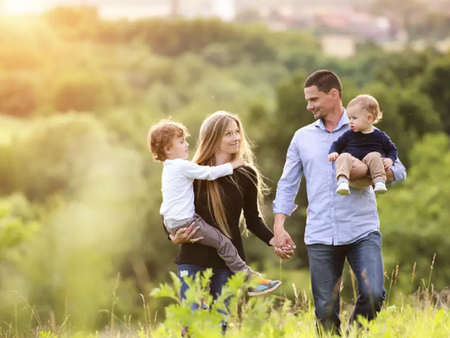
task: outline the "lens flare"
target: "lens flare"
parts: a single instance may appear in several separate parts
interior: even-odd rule
[[[32,7],[33,0],[3,0],[3,5],[4,9],[7,14],[16,15],[24,14],[33,11],[33,5]]]

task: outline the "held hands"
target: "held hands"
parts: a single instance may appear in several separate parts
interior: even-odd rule
[[[393,163],[392,159],[388,158],[382,158],[383,165],[385,170],[389,170],[392,167]]]
[[[328,159],[331,163],[332,162],[336,161],[339,156],[339,153],[335,152],[331,153],[328,155]]]
[[[274,253],[280,258],[284,260],[291,258],[294,253],[293,249],[289,247],[280,248],[276,247],[274,247]]]
[[[289,234],[283,229],[275,232],[274,237],[270,240],[269,244],[274,247],[274,253],[282,259],[289,259],[294,253],[294,249],[296,248],[295,244]]]
[[[245,162],[241,156],[238,156],[235,160],[231,162],[233,169],[236,169],[237,168],[245,165]]]
[[[203,239],[203,237],[194,238],[194,237],[196,233],[199,229],[199,226],[195,227],[195,222],[193,222],[187,227],[179,229],[175,234],[176,235],[169,235],[170,238],[174,244],[178,244],[193,243],[197,242]]]

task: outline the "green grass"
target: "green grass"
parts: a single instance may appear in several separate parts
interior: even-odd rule
[[[370,323],[363,323],[363,328],[358,329],[354,326],[346,337],[382,337],[421,338],[428,337],[439,338],[450,337],[450,320],[448,308],[441,308],[406,305],[397,307],[393,305],[383,308],[376,320]],[[315,319],[313,309],[297,312],[288,306],[280,308],[268,307],[269,312],[262,311],[266,315],[260,320],[255,320],[254,313],[243,315],[241,321],[230,326],[225,337],[253,337],[257,338],[280,337],[292,338],[297,337],[315,337]],[[140,329],[124,326],[119,330],[90,333],[79,332],[77,333],[63,332],[58,335],[53,333],[49,330],[36,331],[36,337],[45,338],[73,337],[77,338],[88,337],[110,337],[137,338],[150,337],[154,338],[167,337],[178,337],[181,326],[172,322],[171,324],[163,323],[147,328],[143,325]],[[213,316],[207,311],[198,310],[204,312],[202,320],[192,325],[192,337],[213,338],[223,338],[219,326],[212,318]],[[12,333],[3,332],[0,337],[16,337]],[[254,303],[264,307],[265,301],[257,301]],[[344,324],[349,319],[344,312]]]
[[[190,288],[186,295],[186,301],[179,301],[179,281],[175,274],[172,274],[173,285],[165,284],[152,291],[152,302],[159,298],[170,298],[174,302],[165,308],[166,314],[164,321],[157,322],[154,314],[150,313],[144,299],[145,320],[141,323],[133,321],[129,318],[120,319],[115,316],[113,307],[110,314],[111,320],[109,327],[99,332],[88,333],[70,329],[70,318],[66,319],[65,323],[58,328],[53,325],[43,323],[37,318],[38,326],[29,336],[15,332],[12,325],[0,332],[0,337],[33,337],[46,338],[81,337],[154,338],[180,337],[180,332],[184,326],[189,326],[190,337],[213,338],[222,338],[220,323],[224,316],[218,311],[225,308],[224,300],[231,295],[235,295],[230,302],[230,312],[225,318],[230,324],[225,337],[283,338],[316,337],[316,330],[314,310],[311,299],[296,296],[293,301],[283,297],[271,296],[246,298],[243,286],[244,277],[239,275],[233,277],[224,289],[220,298],[214,303],[208,293],[208,283],[212,272],[207,272],[204,276],[189,280]],[[375,321],[369,322],[361,318],[361,327],[354,326],[344,336],[352,338],[377,337],[422,338],[426,337],[439,338],[450,337],[450,317],[449,306],[450,298],[448,292],[437,293],[431,288],[424,287],[411,295],[392,294]],[[345,332],[352,307],[341,306],[342,328]],[[203,301],[210,310],[191,311],[189,303]],[[323,337],[333,337],[329,333]]]

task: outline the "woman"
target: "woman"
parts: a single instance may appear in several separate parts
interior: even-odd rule
[[[262,218],[259,211],[263,201],[264,194],[267,190],[259,172],[253,164],[254,157],[246,138],[242,124],[238,117],[223,111],[219,111],[206,118],[202,125],[200,131],[198,148],[194,156],[193,161],[201,165],[215,166],[232,161],[239,155],[243,157],[247,165],[234,171],[233,175],[220,178],[214,181],[197,181],[195,188],[196,192],[195,210],[207,223],[216,227],[223,233],[229,236],[232,242],[237,249],[241,258],[245,261],[245,257],[239,224],[241,214],[244,214],[246,226],[253,233],[264,242],[269,245],[273,244],[274,240],[272,231],[267,227]],[[217,297],[232,274],[214,248],[194,243],[202,238],[195,238],[195,223],[189,227],[178,231],[175,236],[170,236],[172,241],[176,244],[182,244],[176,260],[178,267],[178,277],[193,276],[198,272],[212,267],[213,271],[210,287],[210,291],[213,297]],[[275,253],[282,258],[287,258],[294,253],[290,249],[282,250],[275,247]],[[181,291],[182,298],[187,290],[187,285],[183,281]]]

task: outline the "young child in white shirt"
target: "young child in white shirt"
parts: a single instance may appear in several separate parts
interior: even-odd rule
[[[189,135],[186,127],[179,123],[168,120],[163,120],[151,127],[148,134],[148,145],[155,160],[163,162],[164,166],[162,174],[162,192],[163,200],[160,210],[167,231],[173,236],[180,229],[189,226],[193,221],[199,228],[196,235],[204,238],[197,243],[215,248],[230,270],[235,273],[242,271],[248,271],[250,275],[255,274],[240,257],[237,250],[229,238],[216,228],[206,223],[200,216],[195,214],[193,180],[212,180],[232,174],[233,170],[245,164],[244,160],[240,157],[232,162],[216,166],[201,166],[195,163],[187,161],[189,145],[185,138]],[[257,296],[275,291],[281,285],[281,281],[271,281],[258,276],[261,287],[257,286],[248,290],[249,296]]]

